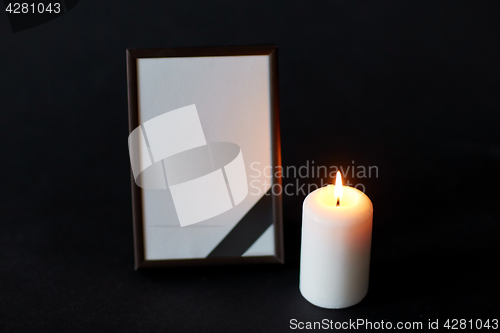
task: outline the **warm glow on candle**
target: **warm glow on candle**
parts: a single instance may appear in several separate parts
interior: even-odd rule
[[[319,188],[308,195],[303,204],[300,275],[300,292],[308,301],[317,306],[330,309],[344,308],[360,302],[365,296],[368,290],[373,210],[373,206],[369,198],[361,191],[353,187],[342,185],[342,175],[338,172],[334,181],[326,187]],[[337,207],[337,198],[341,199]]]
[[[336,206],[340,206],[340,201],[342,197],[343,193],[342,183],[342,179],[340,171],[337,171],[335,183],[335,188],[334,193],[336,204]]]

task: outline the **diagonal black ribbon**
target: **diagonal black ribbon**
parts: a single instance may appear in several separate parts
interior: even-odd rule
[[[254,205],[240,221],[218,245],[214,249],[207,257],[241,257],[253,244],[267,229],[273,222],[272,197],[269,191]]]

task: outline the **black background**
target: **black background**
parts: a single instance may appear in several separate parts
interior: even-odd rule
[[[499,318],[499,263],[500,111],[500,3],[496,1],[376,1],[319,2],[307,1],[227,1],[221,2],[161,1],[81,1],[73,10],[51,22],[13,34],[6,14],[0,14],[0,163],[1,167],[0,236],[0,332],[61,332],[118,331],[122,332],[225,331],[287,331],[292,317],[300,321],[366,319],[374,321],[423,321],[451,318]],[[280,88],[283,166],[299,166],[314,159],[316,165],[377,165],[379,178],[350,180],[363,183],[375,207],[370,288],[367,298],[354,307],[336,311],[320,309],[305,301],[297,290],[302,196],[284,197],[285,265],[187,268],[134,271],[129,160],[127,146],[128,133],[125,48],[130,47],[165,47],[251,44],[279,44]]]

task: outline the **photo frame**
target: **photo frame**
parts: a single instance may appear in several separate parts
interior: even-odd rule
[[[282,209],[281,164],[278,83],[278,50],[276,46],[226,46],[221,47],[172,48],[164,49],[127,49],[127,64],[129,117],[129,148],[131,168],[132,204],[135,257],[135,268],[174,266],[271,263],[284,263]]]

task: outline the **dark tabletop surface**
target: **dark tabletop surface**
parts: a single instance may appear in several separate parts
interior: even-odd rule
[[[363,2],[245,1],[201,2],[80,1],[71,11],[50,22],[13,34],[6,14],[0,14],[0,162],[2,175],[0,213],[0,332],[66,332],[289,331],[291,321],[352,320],[424,322],[451,319],[499,319],[499,264],[500,112],[500,3],[496,1],[466,2]],[[299,166],[313,159],[317,165],[377,165],[379,177],[361,180],[375,206],[370,287],[367,297],[355,307],[335,311],[317,308],[303,299],[298,288],[302,196],[284,196],[285,265],[272,265],[178,268],[134,271],[129,159],[127,148],[128,132],[125,49],[129,47],[277,44],[279,48],[282,155],[284,166]],[[306,179],[311,184],[321,179]]]

